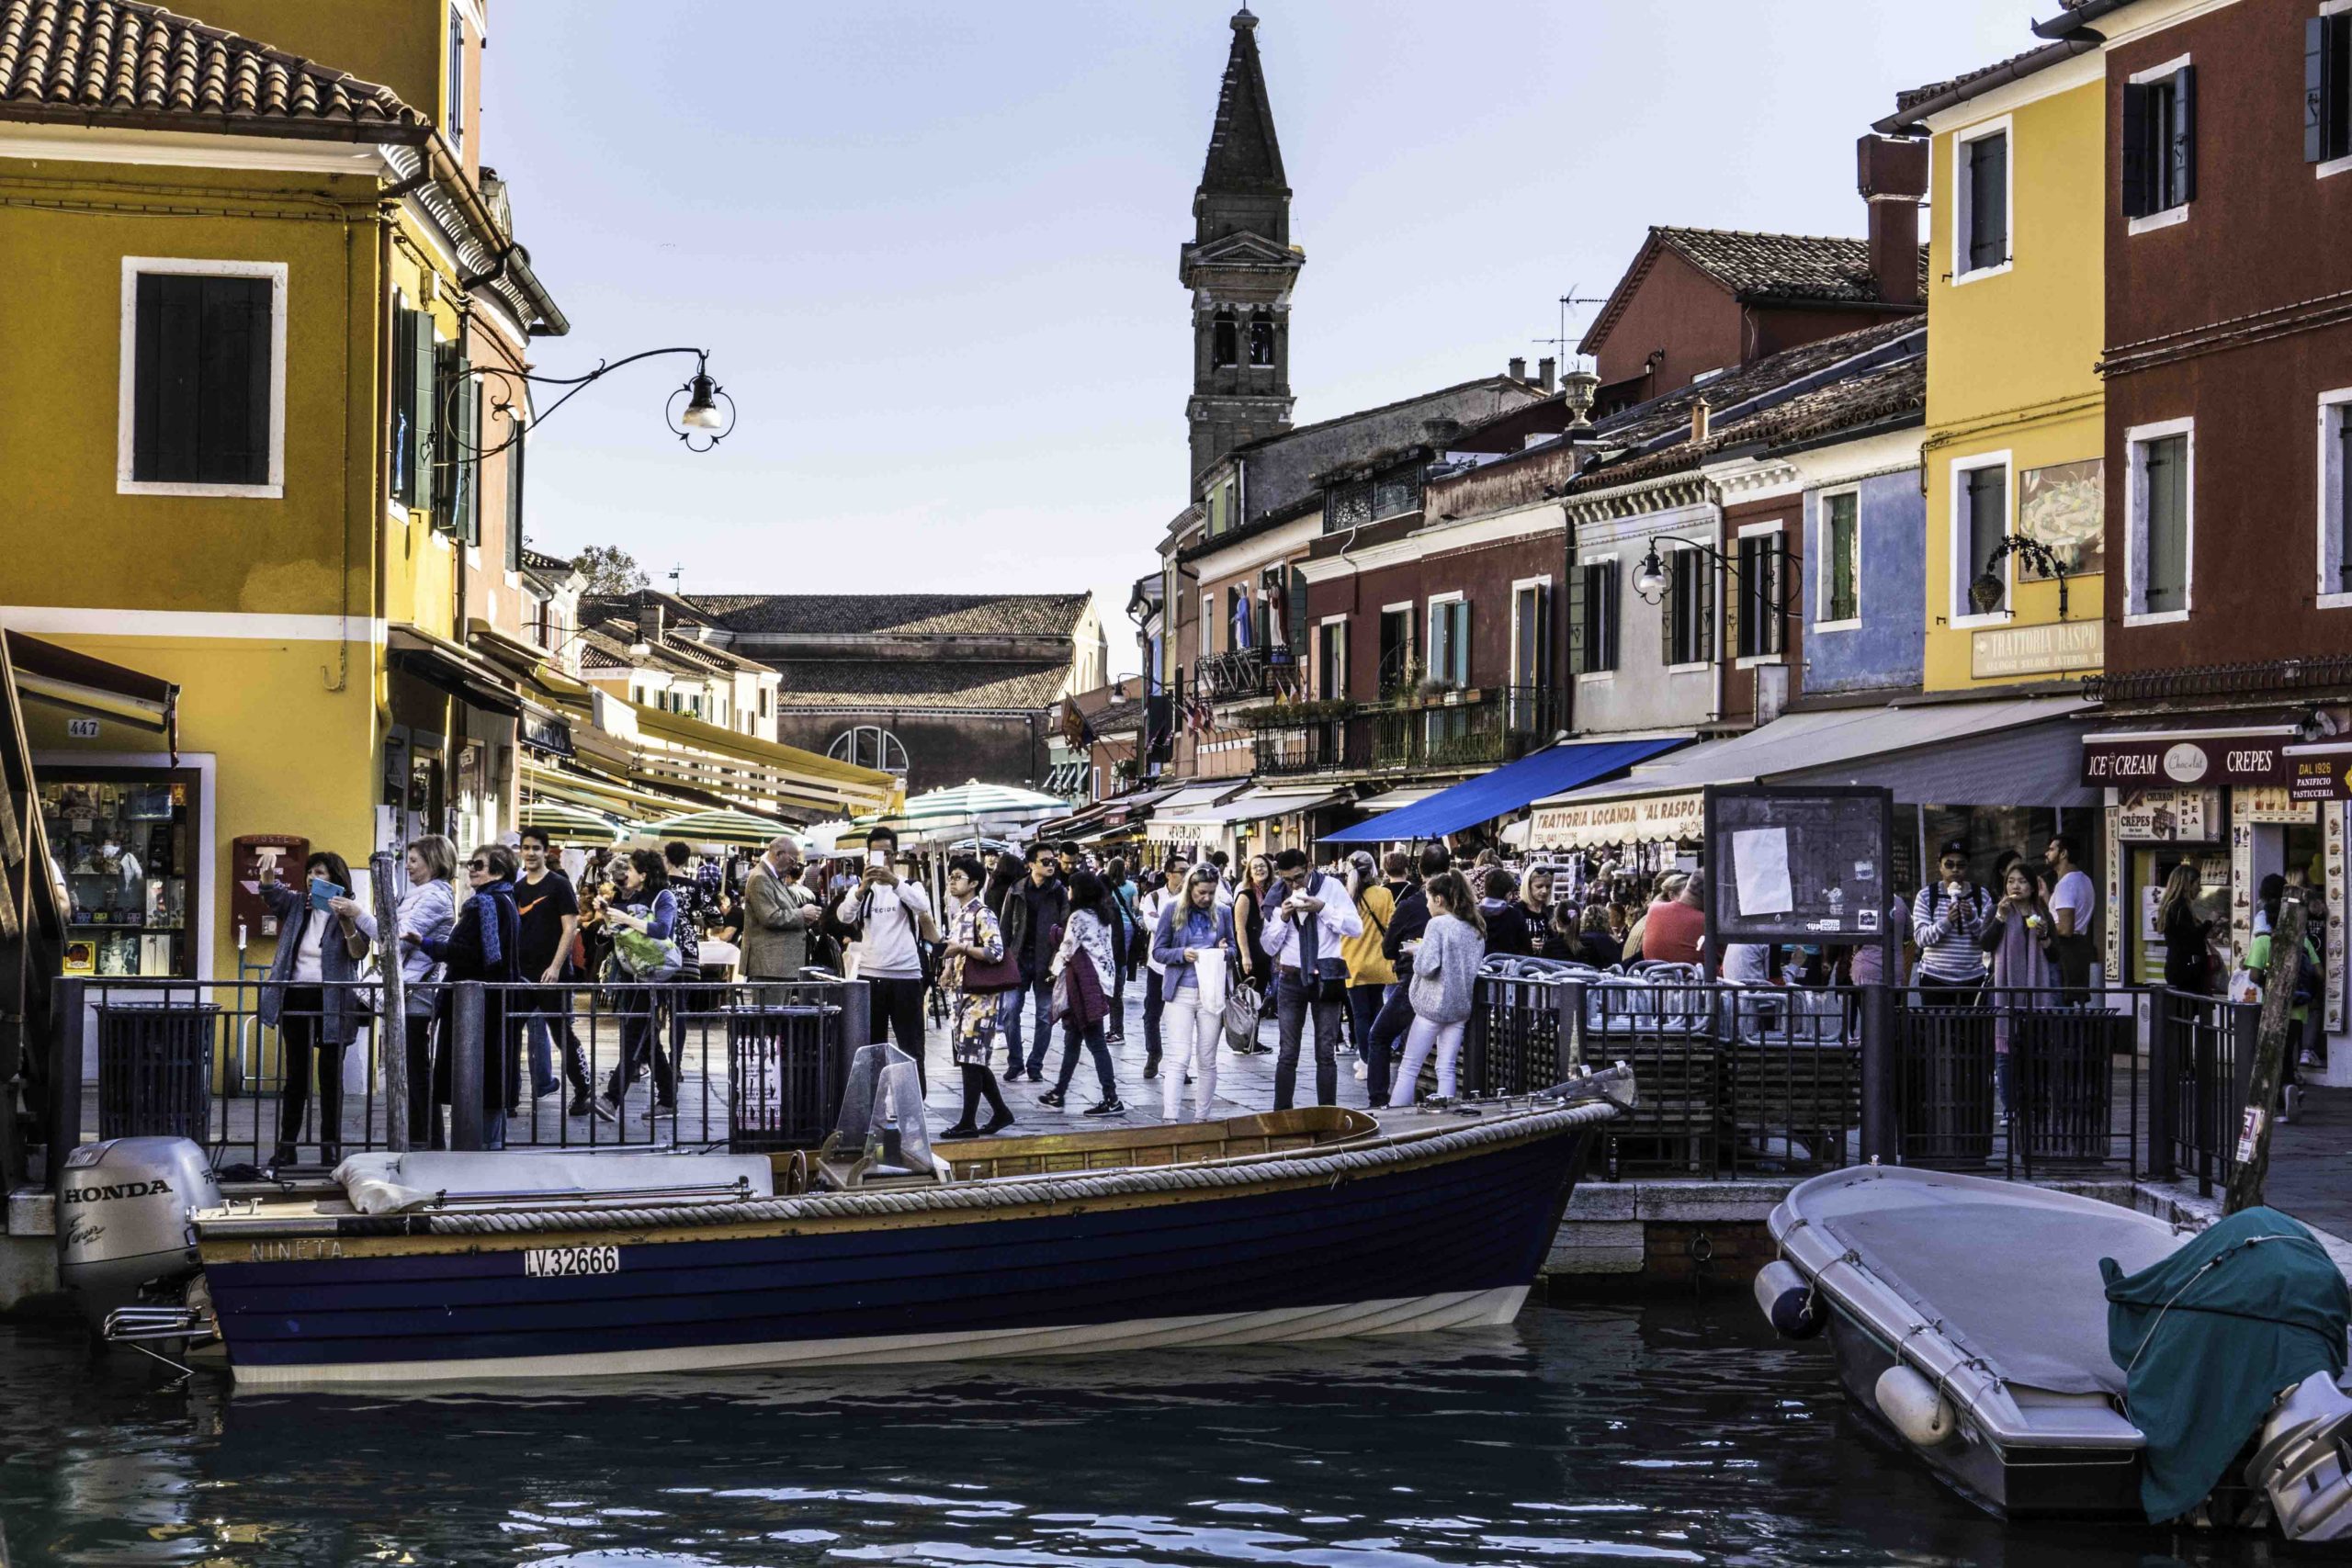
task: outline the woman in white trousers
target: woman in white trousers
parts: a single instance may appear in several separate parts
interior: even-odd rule
[[[1419,1073],[1434,1047],[1437,1056],[1438,1096],[1451,1100],[1457,1092],[1458,1055],[1474,1002],[1476,980],[1485,955],[1485,927],[1476,900],[1460,873],[1450,871],[1426,881],[1425,893],[1431,919],[1418,942],[1404,944],[1415,953],[1410,995],[1414,1017],[1388,1103],[1392,1109],[1408,1108],[1415,1100]]]
[[[1217,903],[1218,880],[1213,867],[1203,866],[1192,873],[1181,899],[1170,901],[1162,908],[1153,938],[1153,959],[1163,968],[1161,1017],[1163,1119],[1182,1120],[1183,1087],[1188,1075],[1196,1075],[1196,1120],[1208,1120],[1215,1099],[1224,1000],[1238,964],[1231,912]]]

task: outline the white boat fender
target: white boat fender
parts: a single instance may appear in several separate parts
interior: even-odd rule
[[[1921,1449],[1933,1448],[1954,1436],[1958,1427],[1952,1405],[1924,1375],[1908,1366],[1898,1364],[1883,1372],[1875,1384],[1874,1396],[1879,1410],[1904,1438]]]
[[[1783,1337],[1803,1340],[1815,1336],[1825,1325],[1826,1310],[1817,1301],[1814,1287],[1791,1262],[1780,1258],[1767,1265],[1757,1276],[1753,1285],[1756,1301],[1773,1328]]]

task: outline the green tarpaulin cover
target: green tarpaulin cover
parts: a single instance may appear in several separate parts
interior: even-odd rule
[[[2274,1209],[2256,1207],[2225,1218],[2153,1267],[2127,1277],[2112,1258],[2100,1259],[2109,1306],[2109,1355],[2126,1371],[2128,1416],[2146,1436],[2142,1499],[2149,1519],[2160,1522],[2186,1515],[2204,1500],[2256,1430],[2277,1396],[2316,1371],[2340,1374],[2346,1362],[2346,1328],[2352,1304],[2344,1276],[2305,1226]]]

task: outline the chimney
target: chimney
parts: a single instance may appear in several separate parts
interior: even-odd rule
[[[1708,440],[1710,433],[1711,408],[1705,398],[1702,396],[1693,400],[1691,406],[1690,434],[1690,438],[1692,443],[1703,443]]]
[[[1508,363],[1508,374],[1510,378],[1522,382],[1526,380],[1526,360],[1521,356],[1512,356]]]
[[[664,613],[662,605],[650,594],[639,594],[635,609],[638,640],[648,645],[658,644],[662,638]]]
[[[1555,356],[1544,356],[1538,361],[1538,383],[1543,390],[1547,394],[1555,390],[1557,362]]]
[[[1921,303],[1918,278],[1919,206],[1928,192],[1929,144],[1924,140],[1907,140],[1865,134],[1858,142],[1858,187],[1868,207],[1868,261],[1881,300],[1891,305],[1916,306]]]

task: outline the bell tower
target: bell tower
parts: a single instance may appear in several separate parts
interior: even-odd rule
[[[1290,295],[1305,257],[1289,241],[1290,199],[1254,34],[1259,19],[1244,6],[1231,19],[1232,38],[1204,170],[1193,201],[1195,237],[1180,251],[1180,279],[1193,299],[1193,387],[1187,406],[1193,499],[1200,499],[1202,472],[1236,446],[1288,430],[1294,405],[1288,373]]]

